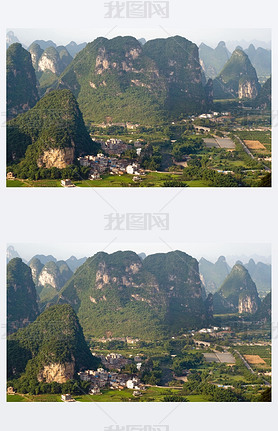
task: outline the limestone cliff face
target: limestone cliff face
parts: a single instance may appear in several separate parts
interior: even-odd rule
[[[38,63],[43,53],[43,49],[41,49],[41,48],[37,43],[33,43],[29,48],[29,53],[30,51],[33,66],[36,71],[38,70]]]
[[[142,267],[142,262],[133,262],[129,265],[124,268],[123,269],[120,274],[117,272],[113,266],[108,266],[105,261],[101,261],[98,265],[98,268],[96,273],[95,284],[96,289],[102,289],[110,285],[114,285],[128,287],[138,287],[142,285],[135,281],[133,276],[139,272]],[[158,284],[155,282],[150,283],[152,288],[158,289]]]
[[[52,149],[46,150],[42,153],[44,154],[38,158],[37,163],[38,167],[42,167],[49,168],[56,167],[60,169],[62,169],[73,163],[74,157],[74,152],[75,152],[74,148],[66,147],[68,148],[58,149]]]
[[[49,285],[56,289],[58,288],[58,284],[57,279],[54,274],[49,273],[45,267],[41,272],[38,279],[40,285],[44,286]]]
[[[72,379],[74,375],[75,363],[73,362],[67,362],[62,364],[60,363],[52,363],[48,365],[45,365],[43,369],[39,372],[37,378],[39,382],[44,381],[48,383],[55,382],[60,383],[64,383],[68,380]]]
[[[258,95],[258,88],[255,82],[249,81],[244,81],[243,83],[239,83],[238,95],[239,99],[247,98],[249,99],[253,99],[257,97]]]
[[[40,59],[38,63],[38,67],[39,71],[44,71],[49,70],[53,73],[55,74],[58,72],[57,67],[55,63],[52,59],[48,58],[47,55],[44,54]]]
[[[58,51],[53,47],[49,47],[45,49],[45,50],[38,61],[38,71],[44,72],[46,71],[50,71],[54,74],[55,74],[59,75],[63,70],[60,57]]]
[[[106,70],[110,69],[123,70],[127,72],[131,71],[139,73],[140,71],[134,67],[133,60],[137,59],[141,55],[142,51],[141,47],[135,47],[129,50],[126,50],[124,54],[120,60],[116,61],[115,60],[112,55],[108,53],[105,47],[99,47],[98,54],[96,58],[95,65],[95,70],[96,74],[102,74]]]
[[[68,280],[69,280],[73,273],[72,273],[65,261],[59,261],[55,262],[51,261],[46,263],[46,264],[41,270],[38,276],[37,286],[42,287],[47,287],[45,288],[51,287],[56,290],[59,291]]]
[[[250,295],[245,295],[239,298],[238,308],[238,312],[241,314],[244,313],[248,313],[253,314],[257,312],[258,308],[258,304],[254,297],[253,297]]]
[[[31,260],[28,264],[28,265],[31,269],[33,281],[34,281],[35,285],[38,285],[39,276],[44,266],[38,258],[35,257],[31,259]]]

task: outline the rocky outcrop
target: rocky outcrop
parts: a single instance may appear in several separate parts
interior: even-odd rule
[[[239,99],[247,98],[250,99],[254,99],[257,97],[258,93],[258,86],[257,86],[255,81],[252,82],[247,80],[243,82],[239,82],[238,95]]]
[[[38,286],[47,287],[51,287],[56,290],[59,291],[63,286],[71,277],[73,273],[72,272],[64,261],[60,261],[56,262],[51,261],[46,264],[41,270],[38,276],[38,283],[37,281]]]
[[[42,53],[40,57],[37,61],[37,68],[38,72],[42,72],[49,71],[58,76],[59,76],[70,63],[72,61],[72,57],[64,46],[60,46],[55,48],[53,47],[49,47]],[[31,50],[34,51],[34,49]]]
[[[57,277],[55,277],[56,274],[49,273],[47,269],[45,267],[41,272],[39,276],[38,282],[43,286],[47,286],[47,285],[51,286],[55,289],[59,288],[58,287],[58,282]]]
[[[71,148],[67,147],[69,148],[56,149],[54,148],[47,150],[44,151],[42,156],[39,157],[37,161],[37,166],[40,167],[50,168],[55,167],[61,169],[62,169],[73,163],[74,159],[74,154],[75,152],[73,147]]]
[[[32,258],[28,265],[30,266],[32,273],[32,277],[35,284],[36,285],[38,285],[39,281],[39,277],[42,270],[44,266],[39,259],[34,257],[35,258]]]
[[[258,303],[253,296],[246,294],[243,295],[239,297],[238,310],[239,314],[246,313],[253,314],[257,312],[258,308]]]
[[[75,363],[73,362],[67,362],[62,364],[60,363],[52,363],[48,365],[45,365],[43,369],[38,373],[37,378],[38,381],[41,382],[43,381],[47,383],[55,382],[60,383],[64,383],[74,377]]]
[[[29,48],[29,53],[30,51],[33,66],[35,70],[38,70],[38,63],[43,53],[43,49],[41,49],[41,48],[37,43],[33,43]]]

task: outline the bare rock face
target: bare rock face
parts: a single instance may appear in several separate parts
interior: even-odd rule
[[[244,313],[248,313],[253,314],[257,312],[258,308],[258,304],[254,299],[252,296],[246,295],[244,296],[239,298],[238,311],[240,314]]]
[[[45,365],[43,369],[39,373],[37,377],[38,381],[44,381],[48,383],[55,382],[60,383],[64,383],[68,380],[72,379],[74,375],[74,370],[75,366],[74,362],[67,362],[63,364],[59,363],[52,363],[49,365]]]
[[[50,70],[53,74],[57,73],[56,65],[55,65],[54,61],[50,59],[45,55],[43,55],[40,59],[38,63],[38,67],[39,71],[43,71]]]
[[[49,168],[56,167],[60,169],[66,168],[69,165],[73,163],[74,157],[74,148],[66,147],[68,148],[58,149],[51,149],[44,151],[43,155],[38,158],[37,163],[38,167],[42,167]]]
[[[49,285],[56,289],[58,288],[56,277],[52,274],[47,271],[48,270],[44,268],[41,272],[38,279],[40,285],[44,286]]]
[[[239,87],[238,94],[239,99],[245,99],[243,98],[253,99],[257,97],[258,93],[258,88],[255,83],[254,83],[250,81],[246,81],[242,83],[239,83]]]

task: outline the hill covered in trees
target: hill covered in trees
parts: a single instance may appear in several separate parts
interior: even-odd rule
[[[74,378],[80,369],[96,368],[98,362],[96,358],[92,356],[88,346],[85,341],[82,329],[75,313],[69,304],[51,306],[44,312],[32,323],[27,327],[18,331],[10,336],[7,341],[7,365],[8,379],[19,379],[17,384],[28,391],[28,387],[42,383],[64,383]]]
[[[36,81],[35,71],[32,64],[30,53],[22,47],[21,43],[14,43],[7,48],[6,59],[6,70],[7,92],[6,98],[7,102],[6,106],[7,112],[7,118],[10,119],[23,112],[27,111],[35,105],[39,99]]]
[[[39,313],[36,290],[32,277],[31,270],[26,264],[22,262],[21,258],[14,258],[7,264],[7,334],[11,333],[22,327],[26,326],[31,322],[35,320]]]
[[[245,267],[239,263],[234,265],[230,273],[226,278],[218,291],[213,295],[213,301],[214,313],[244,313],[255,314],[259,307],[260,301],[255,283],[252,280],[249,273]]]
[[[252,65],[246,53],[238,48],[233,52],[231,57],[225,65],[222,70],[213,82],[214,99],[229,99],[233,98],[246,99],[255,99],[259,92],[260,86],[258,82],[257,74],[255,69]]]
[[[108,39],[101,37],[88,44],[82,51],[78,53],[70,65],[59,78],[58,88],[69,88],[77,99],[86,122],[103,122],[108,120],[114,122],[128,121],[149,124],[158,123],[182,113],[199,112],[205,108],[206,104],[205,92],[202,83],[198,52],[197,46],[183,37],[177,36],[164,39],[157,39],[146,42],[143,46],[134,37],[127,36]]]
[[[130,251],[109,254],[101,252],[88,259],[83,265],[78,268],[73,276],[58,293],[53,301],[71,304],[75,310],[86,335],[97,337],[109,335],[115,337],[132,336],[150,340],[174,333],[188,327],[194,326],[198,327],[206,323],[210,318],[199,275],[198,262],[187,254],[179,251],[163,254],[155,254],[147,257],[142,261],[138,255]]]
[[[57,90],[51,92],[42,98],[32,109],[7,123],[7,163],[15,163],[23,159],[18,167],[22,171],[26,170],[26,174],[32,170],[36,171],[39,168],[50,168],[55,167],[61,169],[71,165],[78,156],[85,153],[96,153],[98,145],[92,141],[85,127],[82,115],[74,97],[69,90]]]

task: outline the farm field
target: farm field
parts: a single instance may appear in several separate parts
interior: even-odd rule
[[[87,188],[94,187],[133,187],[136,185],[132,180],[132,176],[127,174],[122,176],[104,175],[102,180],[89,180],[71,181],[77,187],[83,187]],[[180,174],[174,174],[165,172],[163,173],[151,172],[153,173],[147,173],[140,185],[142,187],[161,187],[165,181],[171,181],[180,179]],[[62,188],[60,180],[54,180],[47,179],[43,180],[7,180],[6,183],[7,187],[58,187]],[[210,181],[202,180],[189,180],[182,183],[189,187],[207,187]]]
[[[15,180],[6,180],[6,186],[9,187],[62,187],[61,185],[61,181],[59,180],[55,180],[49,179],[41,180],[17,179]]]
[[[102,390],[102,394],[90,395],[87,394],[72,396],[77,402],[139,402],[151,402],[149,401],[161,402],[166,395],[175,395],[180,394],[182,387],[180,390],[176,389],[157,387],[147,387],[141,396],[135,397],[133,395],[133,390],[128,389],[118,390],[113,390],[107,389]],[[40,395],[18,394],[13,395],[7,395],[7,402],[61,402],[61,394],[46,394]],[[196,399],[196,397],[203,398],[203,396],[193,396],[192,401],[201,401],[200,399]],[[208,402],[208,399],[203,400]]]
[[[260,371],[266,371],[271,369],[271,347],[269,346],[259,346],[253,345],[255,346],[237,346],[237,350],[245,357],[248,356],[252,362],[252,356],[254,359],[253,363],[251,362],[246,358],[247,361],[253,369]],[[265,363],[259,362],[255,362],[255,358],[261,358],[264,362]]]
[[[215,139],[218,144],[220,148],[229,149],[235,149],[235,143],[229,138],[225,138],[215,137]]]
[[[261,141],[251,140],[244,140],[245,145],[251,150],[253,149],[254,150],[258,150],[262,149],[264,150],[267,148],[262,144],[259,142]]]
[[[258,355],[244,355],[244,357],[249,364],[251,365],[262,364],[266,364],[266,362]]]
[[[269,131],[251,131],[245,130],[247,131],[237,131],[236,133],[239,137],[239,138],[243,140],[246,146],[252,151],[256,151],[259,153],[271,156],[271,132]]]
[[[16,394],[12,395],[7,395],[7,402],[62,402],[61,399],[61,395],[59,394],[43,394],[39,395],[21,394]]]
[[[231,149],[235,149],[235,143],[229,138],[223,138],[215,136],[214,138],[204,138],[204,142],[207,148],[216,148]]]
[[[235,359],[233,355],[229,353],[224,353],[218,352],[212,353],[214,352],[209,352],[207,353],[203,353],[205,358],[207,362],[229,363],[235,363]]]

